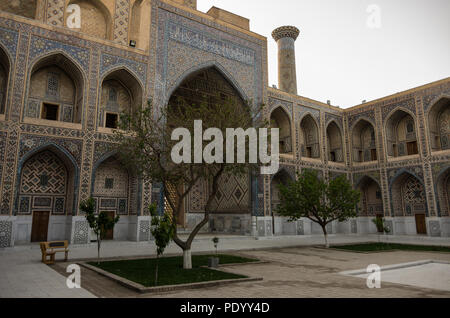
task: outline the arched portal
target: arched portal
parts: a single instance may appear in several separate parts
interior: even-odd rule
[[[437,182],[437,195],[439,204],[440,214],[443,217],[450,216],[450,168],[447,168],[447,170],[439,175]]]
[[[408,113],[402,110],[397,110],[388,118],[386,125],[387,148],[388,156],[393,157],[400,157],[418,154],[417,130],[414,118]]]
[[[117,156],[113,155],[96,164],[96,166],[93,177],[93,191],[92,195],[97,203],[96,207],[98,212],[107,212],[114,216],[120,215],[123,216],[137,214],[138,180],[134,173],[130,172]]]
[[[437,103],[432,106],[429,113],[428,118],[430,137],[430,142],[432,150],[433,151],[447,150],[450,149],[450,98],[441,98]]]
[[[112,40],[112,22],[111,15],[108,9],[101,1],[83,0],[71,0],[68,5],[75,4],[80,6],[81,12],[81,29],[73,29],[82,33],[103,39]],[[67,22],[64,24],[67,25]]]
[[[273,111],[270,118],[271,124],[271,128],[279,128],[279,140],[280,144],[279,148],[280,152],[285,154],[292,153],[292,145],[291,128],[291,124],[290,119],[284,109],[280,106]]]
[[[300,124],[301,132],[301,146],[302,156],[308,158],[320,158],[320,147],[319,140],[320,138],[318,126],[316,122],[310,114],[307,114],[302,120]]]
[[[50,219],[54,216],[62,216],[71,215],[74,201],[75,172],[75,168],[70,160],[58,152],[53,151],[53,147],[48,147],[33,155],[24,162],[21,168],[18,198],[18,215],[31,215],[33,218],[31,230],[31,242],[47,241],[49,235],[53,239],[65,239],[65,226],[60,230],[49,233],[49,229]]]
[[[360,162],[377,161],[377,153],[375,135],[375,131],[373,125],[369,122],[365,120],[361,120],[353,127],[352,134],[352,142],[353,162]]]
[[[78,67],[67,57],[59,52],[45,57],[35,63],[31,71],[30,79],[28,89],[28,99],[25,108],[25,117],[34,118],[38,118],[47,120],[80,123],[82,115],[84,77]]]
[[[292,177],[283,169],[282,168],[273,178],[271,184],[271,203],[272,211],[275,211],[279,205],[281,201],[281,199],[279,187],[281,184],[285,186],[286,186],[291,182],[293,181]]]
[[[342,136],[341,131],[338,125],[333,121],[327,126],[327,142],[328,156],[328,160],[334,162],[344,162],[344,156],[342,142]]]
[[[427,210],[427,201],[423,183],[415,176],[407,172],[403,172],[392,182],[391,187],[392,199],[394,216],[403,217],[414,217],[416,221],[417,234],[427,234],[426,222]]]
[[[358,206],[358,215],[365,217],[369,216],[372,217],[384,217],[383,203],[381,189],[379,185],[375,180],[370,177],[364,176],[359,183],[357,188],[361,191],[361,200]]]
[[[121,114],[126,114],[130,115],[137,110],[141,108],[142,104],[142,88],[137,79],[130,72],[125,69],[119,69],[107,75],[102,82],[101,98],[99,110],[99,126],[109,128],[117,128],[119,119]]]
[[[8,87],[8,83],[10,70],[10,66],[9,59],[5,51],[0,47],[0,114],[4,114],[5,112],[6,106],[6,102]]]
[[[243,111],[245,107],[244,99],[237,89],[232,85],[233,81],[228,79],[216,67],[210,67],[193,73],[185,78],[178,87],[171,95],[169,101],[169,107],[174,106],[181,106],[185,103],[189,103],[195,105],[209,104],[210,103],[217,105],[223,101],[230,101],[242,106]],[[234,214],[249,214],[251,210],[251,204],[250,177],[247,173],[240,176],[223,175],[220,181],[218,192],[214,200],[212,208],[219,214],[223,214],[227,215]],[[189,195],[184,204],[185,218],[187,223],[189,223],[189,213],[202,213],[205,207],[206,199],[208,195],[209,188],[205,181],[199,181],[196,187]],[[221,220],[219,226],[216,219],[214,227],[219,231],[233,232],[242,232],[240,221],[236,220],[234,226],[226,228]],[[175,201],[176,197],[174,189],[169,190]]]

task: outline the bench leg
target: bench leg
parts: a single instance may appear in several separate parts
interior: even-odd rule
[[[69,252],[65,251],[65,262],[67,262],[68,258],[68,253]]]

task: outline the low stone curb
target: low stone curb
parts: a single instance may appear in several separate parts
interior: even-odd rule
[[[180,290],[193,289],[222,286],[227,285],[239,283],[248,282],[262,281],[264,279],[260,277],[254,278],[247,278],[224,280],[203,282],[186,284],[173,285],[169,285],[157,287],[146,287],[142,285],[111,273],[103,270],[99,268],[88,264],[84,262],[76,263],[81,266],[91,270],[103,276],[113,280],[123,286],[131,289],[143,294],[146,293],[160,293]]]
[[[383,266],[380,268],[381,272],[386,271],[412,267],[430,264],[450,264],[450,262],[438,260],[420,260],[422,261],[418,261],[405,263],[391,265]],[[339,272],[339,274],[347,276],[355,276],[364,274],[368,274],[367,269],[357,269],[359,270],[354,270]]]
[[[247,265],[256,265],[272,263],[269,261],[256,261],[254,262],[234,263],[226,264],[219,264],[217,268],[212,268],[208,266],[199,266],[202,268],[207,268],[215,270],[213,269],[228,267],[235,267]]]

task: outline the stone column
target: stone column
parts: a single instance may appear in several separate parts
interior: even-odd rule
[[[278,81],[280,90],[297,95],[297,81],[296,74],[295,51],[295,42],[300,32],[295,26],[283,26],[273,30],[272,36],[278,45]]]

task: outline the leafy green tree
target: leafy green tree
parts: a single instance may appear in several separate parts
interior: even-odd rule
[[[95,212],[95,201],[92,197],[80,203],[80,210],[85,213],[85,216],[88,222],[90,227],[96,235],[97,239],[97,243],[98,257],[97,262],[100,263],[100,255],[101,243],[104,238],[109,230],[113,230],[115,225],[119,220],[119,215],[112,220],[106,212],[102,212],[96,215]]]
[[[223,140],[213,140],[222,145],[222,149],[226,149],[226,133],[228,128],[235,129],[240,128],[245,131],[249,128],[259,128],[266,125],[261,116],[262,106],[250,106],[250,103],[231,98],[224,100],[218,95],[215,99],[204,95],[204,100],[195,104],[178,97],[176,102],[161,108],[153,109],[151,100],[141,109],[131,114],[122,114],[119,127],[116,133],[119,154],[123,155],[126,163],[144,179],[156,183],[162,184],[165,201],[164,209],[170,213],[175,230],[173,240],[183,251],[183,269],[192,269],[191,247],[195,238],[202,228],[208,224],[211,214],[217,210],[214,204],[215,198],[219,190],[219,183],[224,175],[235,176],[248,174],[257,164],[248,164],[250,154],[248,141],[243,145],[238,142],[235,143],[235,159],[238,147],[246,152],[245,163],[229,163],[220,161],[195,163],[195,149],[190,153],[191,163],[174,163],[171,158],[172,149],[180,142],[172,139],[172,132],[177,128],[185,128],[193,138],[196,132],[194,121],[202,120],[202,133],[211,128],[220,131],[224,137]],[[196,224],[186,240],[182,240],[177,234],[177,226],[183,215],[183,202],[193,188],[200,180],[207,183],[209,189],[204,207],[205,212],[202,220]],[[204,141],[202,146],[203,150],[210,142]]]
[[[385,225],[385,219],[381,217],[379,217],[372,219],[372,221],[377,228],[378,240],[379,244],[381,241],[380,233],[386,234],[390,233],[390,228],[386,226]]]
[[[155,274],[155,287],[158,283],[158,271],[159,259],[164,253],[165,249],[173,238],[175,231],[175,227],[172,221],[170,216],[166,213],[162,216],[157,216],[157,208],[155,204],[152,204],[149,209],[152,216],[151,229],[151,233],[154,238],[157,249],[157,256]]]
[[[313,222],[319,224],[323,230],[325,241],[325,246],[329,248],[327,225],[336,220],[342,222],[357,216],[356,209],[356,205],[360,199],[360,192],[353,189],[351,185],[345,177],[341,176],[328,182],[326,182],[319,177],[317,171],[309,170],[305,170],[299,175],[297,180],[287,185],[279,184],[281,202],[277,210],[278,215],[289,217],[289,221],[295,221],[301,218],[307,218]]]

